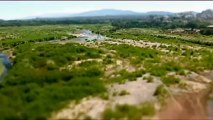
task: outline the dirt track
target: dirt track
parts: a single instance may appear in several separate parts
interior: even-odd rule
[[[172,98],[170,99],[166,102],[167,104],[156,117],[156,119],[180,119],[184,120],[197,119],[213,119],[208,117],[208,112],[206,106],[207,106],[208,96],[210,92],[210,90],[206,90],[198,93],[187,93],[180,95],[175,96],[172,100]]]

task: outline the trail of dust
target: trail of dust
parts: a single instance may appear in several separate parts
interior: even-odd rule
[[[157,114],[155,119],[208,119],[207,110],[205,106],[207,105],[207,100],[209,91],[200,91],[202,92],[194,93],[186,93],[182,95],[179,95],[175,96],[175,102],[171,99],[167,100],[167,104],[158,115]],[[181,105],[180,106],[180,107],[177,106]]]
[[[213,119],[213,90],[212,92],[209,96],[208,104],[207,108],[208,106],[208,113],[209,117]]]
[[[189,84],[189,82],[198,83],[196,84],[197,85],[193,84],[192,85],[191,87],[196,86],[198,86],[197,84],[201,85],[203,85],[203,87],[195,87],[194,89],[188,90],[192,92],[189,92],[179,93],[179,94],[174,96],[174,97],[169,98],[166,102],[167,103],[161,110],[154,118],[155,119],[201,119],[213,119],[209,113],[211,113],[212,111],[209,112],[209,108],[208,99],[210,94],[212,90],[212,86],[211,85],[213,76],[212,71],[208,71],[206,72],[198,74],[194,73],[185,76],[185,79],[188,79],[187,84]]]

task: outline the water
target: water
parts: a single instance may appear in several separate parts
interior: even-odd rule
[[[0,61],[4,66],[4,68],[2,69],[4,69],[2,73],[0,73],[0,83],[2,81],[7,74],[9,70],[12,66],[12,62],[10,60],[8,56],[2,53],[0,53]]]
[[[3,80],[6,76],[8,72],[8,71],[5,67],[4,70],[0,76],[0,82],[3,81]]]
[[[92,31],[88,30],[82,30],[77,33],[72,35],[74,35],[78,37],[71,40],[75,42],[82,42],[93,41],[97,41],[95,40],[99,41],[109,39],[108,37],[98,34],[92,33]]]
[[[77,37],[75,38],[74,38],[67,40],[52,40],[47,42],[54,43],[72,43],[70,42],[78,43],[82,43],[92,41],[100,41],[110,39],[110,38],[99,34],[93,33],[91,32],[93,31],[87,30],[82,30],[78,32],[73,34],[73,33],[69,34]]]
[[[56,43],[71,43],[69,42],[82,43],[92,41],[101,41],[106,40],[111,38],[98,34],[92,33],[92,31],[88,30],[82,30],[74,34],[73,33],[69,35],[77,36],[75,37],[77,38],[73,38],[68,40],[62,40],[64,41],[60,40],[55,40],[49,41],[47,42]]]

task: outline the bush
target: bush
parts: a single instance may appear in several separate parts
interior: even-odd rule
[[[125,90],[122,90],[118,95],[122,96],[130,94],[129,93],[129,92]]]
[[[103,113],[103,118],[104,120],[121,119],[126,119],[133,120],[142,119],[142,117],[147,116],[151,116],[155,114],[155,110],[154,106],[150,103],[146,103],[142,104],[143,105],[137,107],[129,105],[117,105],[114,110],[110,109],[111,108],[106,109]]]
[[[163,83],[168,86],[176,84],[179,84],[180,83],[180,79],[173,76],[166,76],[161,78]]]
[[[154,93],[154,96],[161,97],[166,97],[168,93],[169,92],[165,89],[164,85],[159,85],[156,89]]]
[[[210,29],[202,29],[200,32],[201,34],[206,35],[213,35],[213,29],[209,28]]]

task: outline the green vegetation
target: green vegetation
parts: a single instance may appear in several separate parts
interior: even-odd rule
[[[164,85],[159,85],[156,89],[154,93],[154,96],[156,96],[160,99],[164,98],[164,97],[168,96],[168,92],[165,87]]]
[[[142,61],[141,62],[146,59],[157,59],[157,56],[160,52],[156,50],[145,48],[136,47],[129,45],[122,44],[120,45],[107,46],[110,48],[108,49],[116,50],[119,57],[124,58],[129,58],[133,61],[130,62],[135,63]],[[134,57],[136,58],[133,58]]]
[[[185,75],[187,71],[192,72],[196,72],[213,69],[213,62],[212,37],[199,34],[177,33],[171,33],[158,28],[149,28],[145,29],[137,28],[116,29],[109,24],[82,24],[80,25],[54,25],[32,26],[10,27],[0,27],[0,49],[11,57],[14,65],[5,79],[0,85],[0,119],[47,119],[53,111],[57,111],[65,106],[71,101],[77,101],[89,96],[98,96],[106,100],[110,99],[105,86],[109,84],[118,83],[124,83],[127,81],[133,81],[147,73],[150,77],[144,77],[144,79],[151,83],[155,78],[160,78],[163,84],[158,86],[154,94],[158,98],[162,99],[169,95],[166,88],[175,85],[182,88],[186,85],[175,75]],[[103,114],[104,119],[139,119],[145,116],[154,114],[154,108],[149,102],[140,106],[119,105],[112,109],[106,109]],[[110,44],[110,41],[100,43],[96,41],[92,42],[87,42],[79,44],[73,43],[59,44],[62,37],[69,39],[73,38],[72,33],[81,29],[89,29],[96,33],[100,33],[112,38],[113,42],[120,42],[122,44]],[[105,70],[108,66],[112,66],[113,74],[107,75]],[[130,94],[126,91],[122,91],[117,93],[113,93],[113,96]],[[139,40],[143,40],[144,44],[140,46],[135,45]],[[4,67],[0,62],[0,75]],[[129,39],[132,43],[125,43],[125,39]],[[117,60],[122,61],[122,64],[117,64]],[[52,40],[59,40],[59,42],[49,42]],[[121,41],[117,41],[118,37]]]
[[[114,28],[110,31],[114,31],[118,29],[137,28],[159,28],[164,29],[173,28],[171,29],[178,28],[191,28],[189,29],[193,30],[196,28],[206,28],[207,26],[208,25],[212,23],[211,19],[212,19],[211,15],[210,18],[206,19],[206,17],[200,17],[204,15],[199,15],[195,16],[187,13],[182,13],[180,14],[176,14],[170,15],[165,17],[164,15],[147,15],[143,16],[139,15],[132,16],[126,15],[109,16],[89,17],[73,17],[57,18],[53,18],[45,19],[47,18],[42,19],[42,18],[38,19],[24,20],[11,20],[7,21],[3,20],[0,20],[0,26],[25,26],[54,25],[60,25],[79,24],[79,25],[86,24],[111,24]],[[209,14],[212,14],[212,11],[207,10],[197,14],[206,14],[203,16],[209,16]],[[208,14],[204,13],[207,12]]]
[[[36,42],[49,41],[59,39],[63,37],[61,36],[65,36],[70,39],[71,38],[75,37],[66,33],[68,33],[73,31],[76,30],[76,26],[56,26],[58,25],[50,26],[45,25],[43,26],[37,26],[15,27],[4,27],[0,28],[0,35],[1,45],[4,47],[14,47],[19,45],[22,44]]]
[[[171,85],[180,83],[180,79],[173,76],[166,76],[162,78],[163,83],[168,86]]]
[[[111,78],[108,80],[106,81],[110,83],[113,82],[123,83],[127,81],[135,81],[136,79],[136,78],[141,77],[143,77],[141,76],[145,74],[145,71],[144,70],[140,70],[133,72],[129,72],[125,70],[122,70],[117,73],[119,76],[120,77]]]
[[[154,79],[152,76],[147,76],[149,77],[144,77],[145,80],[147,80],[147,82],[153,82],[153,78]]]
[[[204,35],[213,35],[213,29],[209,28],[205,29],[202,29],[200,33]]]
[[[87,96],[102,94],[105,90],[104,83],[99,79],[103,72],[98,64],[90,64],[86,63],[82,64],[78,67],[70,70],[68,69],[61,69],[61,67],[71,64],[75,60],[81,60],[91,58],[96,58],[100,57],[101,51],[91,48],[84,47],[77,44],[68,44],[64,45],[52,44],[28,44],[26,45],[22,45],[17,47],[15,52],[17,56],[14,61],[14,65],[9,74],[6,78],[1,85],[0,90],[0,119],[43,119],[48,117],[52,111],[57,110],[65,105],[71,100],[77,100]],[[83,67],[86,65],[88,67]]]
[[[148,103],[143,103],[142,105],[135,107],[137,106],[125,105],[118,105],[113,109],[109,108],[104,111],[103,115],[103,119],[107,120],[118,119],[122,119],[135,120],[142,119],[142,117],[146,116],[150,116],[154,115],[155,111],[155,109],[153,105],[154,104]]]
[[[140,48],[142,47],[136,47],[132,45],[122,44],[116,45],[104,44],[104,46],[108,49],[117,51],[116,52],[116,57],[119,59],[130,61],[130,65],[132,65],[137,68],[138,67],[142,66],[146,69],[141,70],[137,70],[134,72],[127,72],[126,70],[122,70],[116,74],[121,75],[110,80],[122,83],[126,81],[127,80],[136,80],[137,77],[141,77],[144,73],[149,73],[153,76],[165,77],[168,73],[173,72],[180,75],[186,75],[185,70],[193,71],[196,72],[207,69],[213,69],[212,60],[213,50],[212,52],[211,47],[207,47],[199,46],[195,44],[187,43],[183,44],[182,41],[176,40],[177,42],[172,41],[166,42],[164,42],[170,45],[171,42],[171,46],[168,46],[160,45],[157,49],[155,45],[155,47],[147,48],[149,47]],[[130,30],[119,32],[120,36],[122,34],[124,38],[129,37],[127,36],[133,34],[135,35],[140,34],[140,29],[135,29],[131,31]],[[167,53],[159,51],[160,50],[165,50],[169,51]],[[202,49],[197,50],[193,48],[199,47]],[[142,30],[150,32],[154,30],[146,30],[142,29]],[[159,32],[152,32],[155,34],[159,34]],[[187,45],[191,47],[191,48],[186,47]],[[174,83],[178,84],[180,83],[176,82]]]
[[[122,96],[130,94],[129,93],[129,92],[125,90],[121,90],[123,91],[120,91],[118,95]]]
[[[2,74],[4,70],[4,66],[1,62],[0,60],[0,77],[1,75]]]
[[[182,69],[180,65],[177,65],[179,64],[174,62],[174,61],[167,61],[169,62],[154,65],[151,63],[149,63],[145,64],[147,69],[151,74],[151,75],[158,76],[164,76],[169,72],[180,72]]]
[[[166,43],[175,44],[199,44],[208,46],[212,46],[213,44],[212,38],[211,36],[207,36],[196,34],[186,34],[188,33],[175,34],[175,33],[173,34],[160,29],[153,29],[151,28],[147,29],[135,28],[131,28],[129,29],[121,29],[111,33],[110,37],[116,38],[127,39],[140,40],[144,40],[154,42]]]

